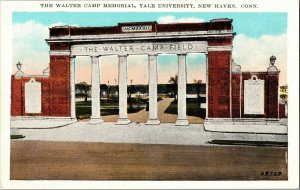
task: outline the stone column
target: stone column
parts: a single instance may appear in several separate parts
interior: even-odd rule
[[[71,99],[70,105],[71,111],[70,109],[71,117],[72,119],[76,119],[75,101],[75,63],[76,57],[74,56],[72,56],[70,62],[70,91],[71,95],[70,93]]]
[[[119,68],[119,74],[118,78],[119,86],[119,117],[117,123],[117,124],[121,125],[125,125],[130,123],[131,122],[128,118],[127,111],[127,55],[120,55],[118,56],[119,60],[118,66]]]
[[[92,106],[92,113],[90,123],[95,124],[103,122],[103,121],[100,116],[100,73],[99,60],[99,56],[91,56],[92,70],[92,84],[91,88]]]
[[[206,61],[206,115],[205,119],[208,119],[208,108],[209,110],[208,105],[208,90],[209,92],[208,86],[209,88],[208,79],[208,65],[209,67],[208,62],[208,53],[205,53]]]
[[[189,125],[186,114],[186,85],[187,81],[186,64],[186,54],[178,54],[178,116],[175,125]]]
[[[148,70],[149,76],[148,74],[149,79],[148,83],[149,87],[149,120],[145,123],[151,125],[155,125],[160,124],[160,121],[158,119],[158,115],[157,96],[157,55],[148,55]]]

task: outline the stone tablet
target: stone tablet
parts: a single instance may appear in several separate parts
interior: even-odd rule
[[[257,78],[258,77],[254,75],[251,79],[247,80],[244,81],[244,114],[264,114],[264,80],[261,80]]]
[[[25,83],[25,112],[28,113],[41,113],[41,83],[36,81],[33,79],[31,79],[31,80]]]
[[[119,44],[121,43],[111,44],[95,44],[73,45],[71,51],[73,56],[88,56],[111,55],[130,55],[145,54],[168,53],[180,54],[181,53],[202,53],[207,52],[207,48],[208,46],[206,41],[199,41],[195,42],[186,41],[184,42],[178,42],[174,43],[166,42],[162,43],[158,42],[148,43],[125,43]]]
[[[146,31],[151,32],[152,30],[152,26],[150,25],[145,25],[141,26],[125,26],[121,28],[122,30],[122,32],[128,32],[126,33],[131,32],[144,32]]]

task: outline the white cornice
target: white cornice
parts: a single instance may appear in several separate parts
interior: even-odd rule
[[[232,51],[233,47],[232,45],[227,45],[229,46],[210,46],[206,49],[209,51]]]
[[[69,50],[53,50],[49,51],[50,56],[51,55],[60,56],[70,56],[71,55],[71,51]]]

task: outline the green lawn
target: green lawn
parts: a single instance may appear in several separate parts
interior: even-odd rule
[[[102,116],[109,115],[118,115],[119,113],[119,104],[118,99],[113,99],[109,100],[109,102],[106,100],[101,100],[100,105],[101,105],[100,112]],[[90,118],[91,114],[91,101],[86,102],[82,101],[83,102],[76,102],[76,116],[79,120],[80,119]],[[132,107],[130,110],[130,103],[128,99],[128,113],[135,113],[145,108],[147,100],[138,99],[133,97],[131,101]]]
[[[205,118],[206,112],[206,110],[202,108],[199,107],[198,103],[196,98],[187,98],[186,101],[186,105],[187,109],[186,112],[188,116],[197,116],[203,118]],[[166,109],[164,113],[172,114],[176,114],[177,115],[178,108],[177,107],[177,102],[178,101],[174,100],[167,109]],[[201,102],[203,102],[202,100]]]

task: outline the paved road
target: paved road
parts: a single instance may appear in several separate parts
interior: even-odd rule
[[[33,141],[25,141],[11,140],[11,179],[44,180],[110,180],[271,180],[287,180],[287,166],[285,158],[285,153],[288,148],[264,147],[218,146],[169,145],[121,144],[107,143],[61,142]],[[271,176],[267,177],[260,174],[263,172],[281,172],[281,176]]]

